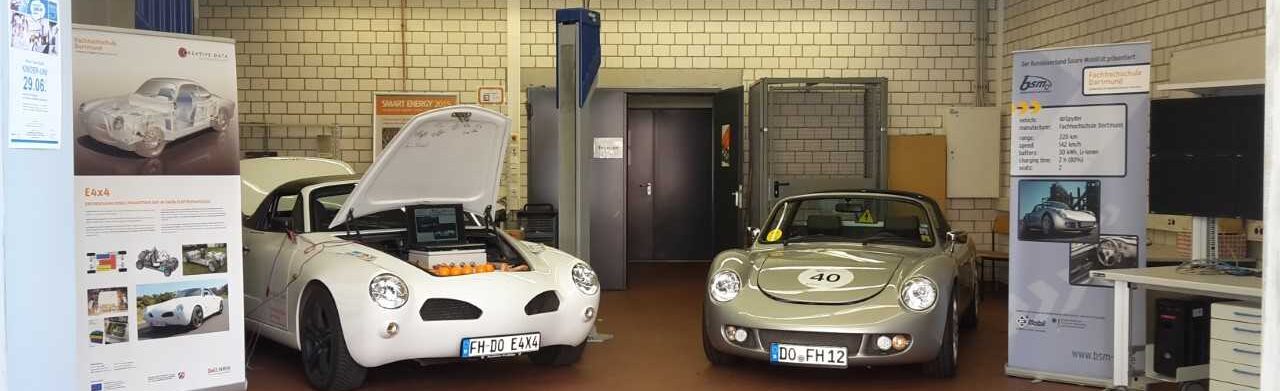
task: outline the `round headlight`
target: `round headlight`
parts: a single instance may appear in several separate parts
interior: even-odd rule
[[[725,302],[733,300],[739,294],[741,287],[741,280],[737,273],[731,270],[723,270],[718,272],[712,277],[709,288],[710,295],[712,299],[718,302]]]
[[[914,311],[924,311],[929,309],[936,303],[938,296],[938,290],[936,284],[928,278],[922,277],[913,277],[905,281],[901,290],[901,300],[904,307]]]
[[[369,293],[372,300],[381,307],[387,309],[394,309],[399,308],[407,302],[408,296],[408,290],[407,286],[402,279],[394,275],[385,273],[377,276],[372,279],[369,286]]]
[[[599,292],[599,282],[596,274],[586,263],[578,263],[571,268],[571,278],[573,282],[582,293],[589,295],[593,295]]]

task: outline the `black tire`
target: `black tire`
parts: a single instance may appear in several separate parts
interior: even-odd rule
[[[701,325],[702,335],[702,345],[706,359],[714,366],[723,366],[736,364],[740,359],[736,356],[727,354],[715,349],[712,345],[707,330],[704,313],[704,320]]]
[[[982,290],[980,286],[976,287],[970,304],[961,317],[959,323],[960,327],[965,330],[971,330],[976,328],[979,323],[979,307],[981,300],[980,298]]]
[[[136,263],[136,270],[143,270],[144,268],[144,264],[142,260],[138,260]]]
[[[338,312],[329,291],[321,286],[311,287],[304,295],[301,323],[301,352],[305,376],[310,384],[316,389],[328,391],[342,391],[355,389],[364,384],[368,369],[355,362],[347,348]]]
[[[539,365],[556,367],[561,366],[569,366],[577,363],[581,358],[585,349],[587,342],[585,341],[575,346],[563,345],[549,346],[529,354],[529,357],[532,362]]]
[[[171,276],[173,269],[169,269],[167,268],[163,270],[163,274],[167,277]]]
[[[192,316],[189,322],[189,328],[193,329],[197,329],[203,324],[204,320],[204,316],[202,308],[197,305],[192,311]]]
[[[219,265],[217,261],[213,260],[212,260],[208,262],[207,267],[211,273],[215,273],[219,272]]]
[[[931,361],[924,364],[923,369],[926,374],[932,377],[939,378],[951,378],[955,376],[957,368],[958,358],[958,317],[956,311],[958,310],[955,295],[953,290],[950,300],[950,305],[948,309],[943,338],[937,357]]]
[[[1055,232],[1054,225],[1052,217],[1046,214],[1042,216],[1041,221],[1041,228],[1042,234],[1046,235],[1050,235]]]

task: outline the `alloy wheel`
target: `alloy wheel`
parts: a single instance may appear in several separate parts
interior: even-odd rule
[[[303,355],[306,362],[305,369],[312,378],[328,378],[333,367],[334,357],[334,338],[335,332],[334,328],[335,318],[329,310],[315,301],[311,301],[308,306],[306,322],[303,327]]]

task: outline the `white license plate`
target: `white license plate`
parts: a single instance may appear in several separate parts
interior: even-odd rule
[[[537,351],[540,345],[540,334],[536,333],[490,337],[464,338],[461,342],[460,357],[467,358],[512,355]]]
[[[812,346],[772,343],[770,353],[770,363],[777,363],[816,366],[839,367],[847,367],[847,349],[843,347]]]

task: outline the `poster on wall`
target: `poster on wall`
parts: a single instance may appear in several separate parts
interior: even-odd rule
[[[1151,44],[1136,43],[1014,52],[1013,59],[1010,156],[1012,181],[1010,191],[1011,225],[1016,231],[1010,243],[1009,342],[1007,371],[1010,375],[1109,387],[1113,360],[1130,358],[1112,357],[1112,291],[1111,284],[1090,279],[1090,270],[1143,267],[1147,260],[1140,244],[1146,242],[1148,126]],[[1134,341],[1143,341],[1144,319],[1139,315],[1133,318]],[[1144,314],[1141,295],[1134,302],[1134,314]],[[1139,367],[1143,363],[1131,359],[1130,364]]]
[[[76,196],[76,274],[78,294],[77,377],[87,390],[186,390],[244,384],[244,322],[242,261],[240,226],[239,159],[235,47],[232,41],[212,38],[76,25],[73,36],[74,92],[74,164]]]
[[[9,111],[6,125],[9,148],[56,149],[61,147],[62,112],[61,107],[61,48],[58,39],[61,26],[59,15],[59,2],[54,0],[8,0],[9,5],[7,15],[10,22],[8,59],[8,93]]]
[[[373,151],[376,158],[382,149],[409,120],[418,114],[428,111],[458,104],[458,98],[457,94],[435,93],[387,92],[374,92],[373,136]]]

